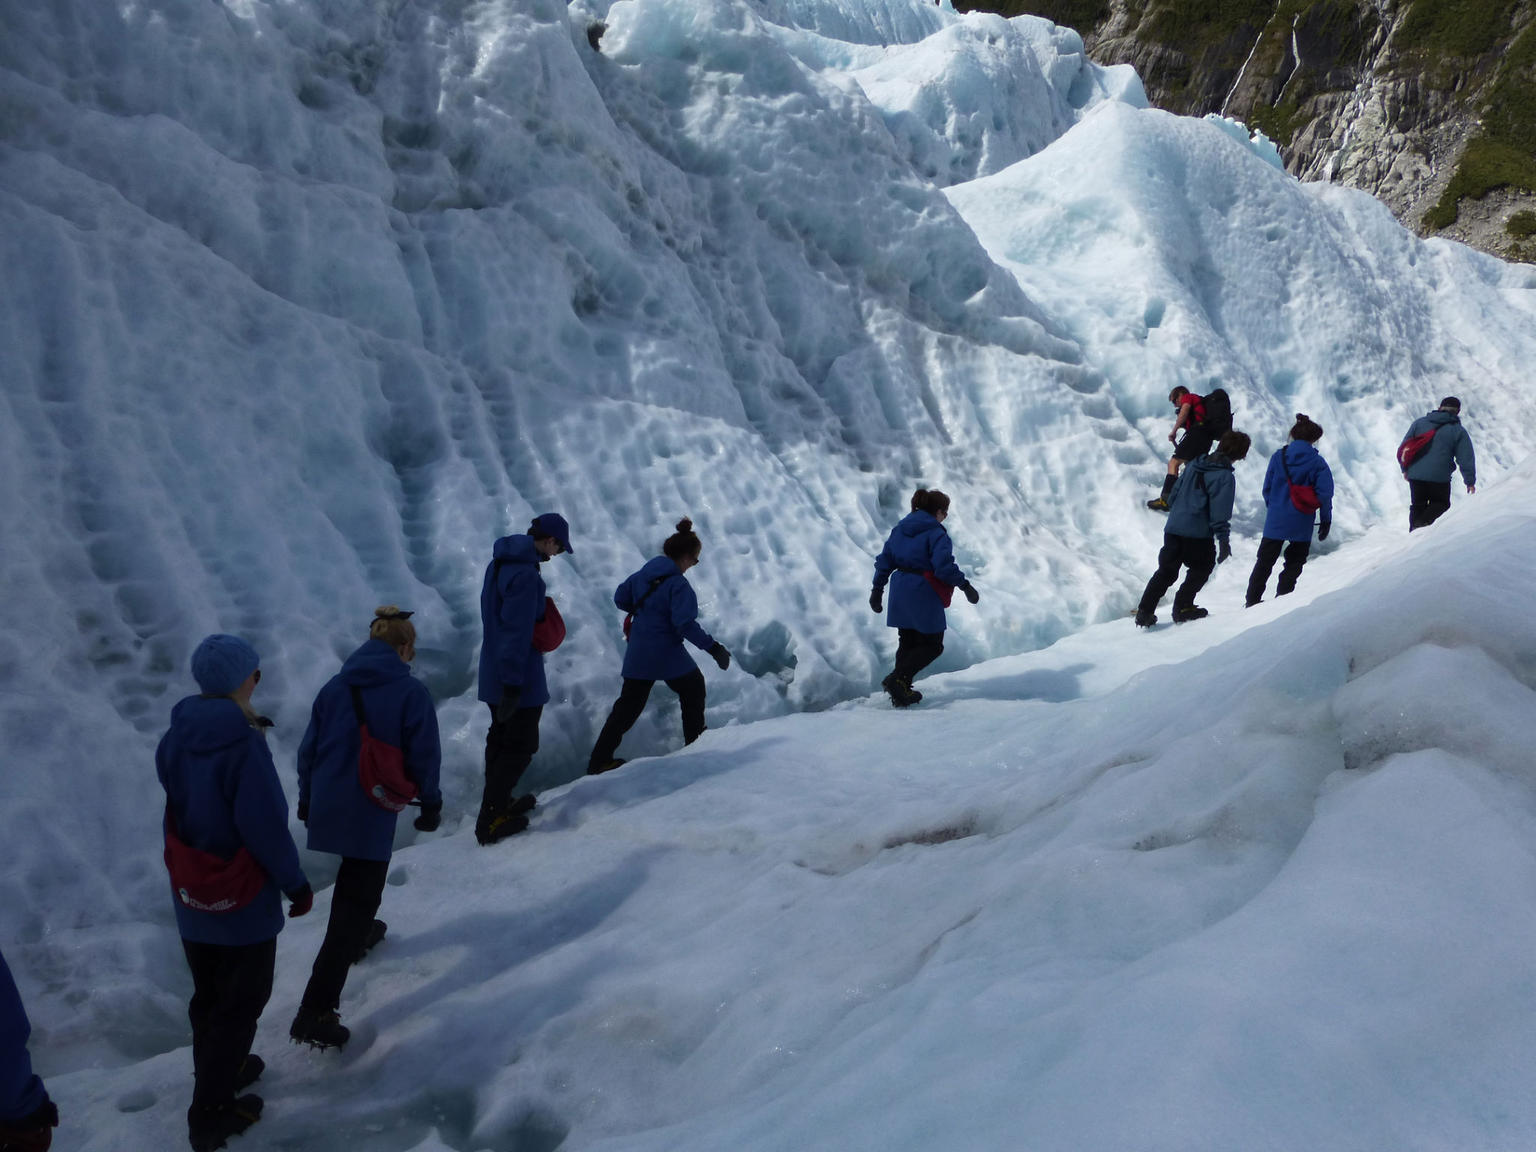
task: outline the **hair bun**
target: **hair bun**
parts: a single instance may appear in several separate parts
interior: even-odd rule
[[[682,533],[691,532],[693,528],[692,520],[686,517],[677,522],[676,527],[676,531]]]
[[[1297,422],[1304,421],[1310,421],[1310,417],[1303,413],[1297,413],[1295,417]]]

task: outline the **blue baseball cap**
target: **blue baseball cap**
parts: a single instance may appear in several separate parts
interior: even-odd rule
[[[569,526],[565,518],[556,513],[545,513],[534,518],[530,528],[532,534],[556,539],[567,554],[572,552],[569,536]]]

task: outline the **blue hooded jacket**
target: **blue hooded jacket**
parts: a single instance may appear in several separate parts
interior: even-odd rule
[[[614,595],[614,605],[626,612],[635,612],[621,673],[625,679],[669,680],[688,675],[698,669],[684,646],[685,639],[701,649],[709,649],[715,641],[697,622],[698,607],[696,594],[674,560],[662,554],[653,558],[619,585]]]
[[[1475,457],[1471,437],[1459,421],[1459,414],[1437,409],[1414,421],[1404,438],[1405,442],[1432,429],[1438,430],[1430,444],[1409,467],[1405,474],[1406,479],[1442,483],[1448,483],[1458,466],[1464,483],[1474,487],[1476,482]]]
[[[939,520],[929,512],[919,510],[910,513],[893,529],[875,563],[873,588],[884,589],[889,581],[890,591],[887,607],[888,627],[910,629],[929,634],[946,631],[946,617],[942,601],[922,573],[930,570],[939,581],[957,586],[966,579],[954,560],[951,541]]]
[[[216,913],[187,908],[172,892],[180,935],[193,942],[232,946],[262,942],[276,936],[285,922],[280,893],[293,893],[307,885],[288,826],[288,807],[263,733],[252,726],[238,703],[227,697],[192,696],[173,707],[171,725],[157,748],[156,767],[181,839],[191,847],[230,860],[243,845],[251,852],[270,880],[254,901],[235,911]]]
[[[1164,534],[1200,539],[1228,540],[1235,495],[1235,479],[1232,462],[1221,453],[1212,453],[1194,460],[1181,471],[1169,498],[1170,507]]]
[[[407,774],[416,782],[423,806],[440,805],[440,740],[434,704],[426,686],[410,675],[409,667],[389,644],[372,637],[348,657],[341,671],[320,690],[314,702],[311,718],[298,752],[299,799],[308,811],[308,848],[364,860],[389,861],[398,815],[375,804],[364,792],[358,773],[361,740],[351,695],[352,685],[360,688],[364,712],[371,735],[403,751]]]
[[[0,1123],[8,1123],[28,1118],[48,1100],[43,1082],[33,1073],[27,1046],[30,1024],[10,970],[2,954],[0,954]]]
[[[1262,535],[1267,538],[1289,541],[1311,541],[1315,517],[1324,522],[1331,521],[1334,486],[1330,468],[1316,448],[1306,441],[1296,439],[1271,456],[1261,492],[1267,509]],[[1290,499],[1290,483],[1314,486],[1321,504],[1317,514],[1300,512]],[[1289,484],[1285,473],[1289,468]]]
[[[521,687],[518,706],[527,708],[545,705],[549,700],[544,667],[544,654],[533,646],[533,628],[545,613],[545,585],[539,571],[540,556],[530,535],[511,535],[497,540],[483,581],[481,603],[483,637],[479,668],[478,699],[494,707],[501,698],[503,685]]]

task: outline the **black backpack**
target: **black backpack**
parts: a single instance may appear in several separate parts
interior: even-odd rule
[[[1218,387],[1210,391],[1204,398],[1205,414],[1200,426],[1214,437],[1218,437],[1232,430],[1233,422],[1233,414],[1229,394],[1223,389]]]

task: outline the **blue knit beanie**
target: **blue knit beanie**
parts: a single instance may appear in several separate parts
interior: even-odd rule
[[[207,637],[198,645],[191,658],[191,672],[203,694],[210,696],[228,696],[238,689],[259,666],[259,657],[249,643],[235,635],[215,634]]]

